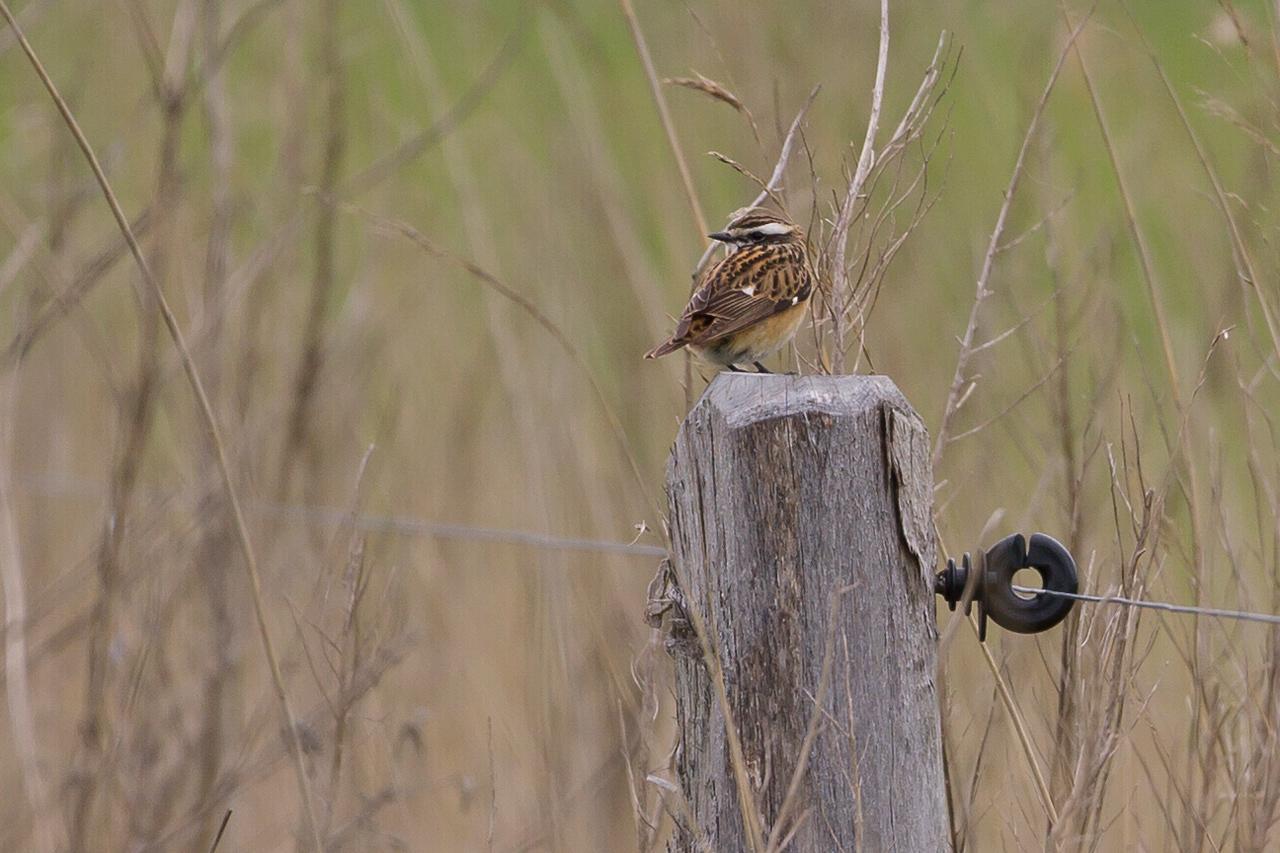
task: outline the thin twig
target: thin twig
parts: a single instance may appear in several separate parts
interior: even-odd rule
[[[699,234],[705,236],[708,232],[707,221],[700,204],[690,171],[683,153],[671,114],[647,44],[630,0],[620,0],[621,5],[653,96],[657,110],[680,176]]]
[[[838,306],[845,301],[848,288],[848,272],[846,262],[848,236],[857,202],[875,160],[875,142],[883,100],[889,43],[888,0],[881,0],[880,15],[879,46],[875,81],[872,92],[872,105],[862,148],[853,178],[850,182],[834,228],[835,245],[833,259],[832,301]],[[844,370],[844,324],[842,315],[838,311],[835,315],[835,338],[834,367],[837,373]]]
[[[210,848],[210,853],[216,853],[217,848],[224,835],[230,820],[233,811],[229,808],[225,813],[219,825],[217,832]]]
[[[648,488],[638,462],[632,451],[621,421],[587,361],[567,335],[533,302],[472,261],[457,256],[437,246],[419,231],[406,223],[386,218],[347,203],[344,208],[363,216],[382,229],[405,237],[427,253],[454,263],[518,306],[553,337],[585,375],[631,468],[637,484],[647,504],[660,514],[660,510]]]
[[[1002,409],[977,425],[960,433],[948,437],[948,443],[953,443],[981,432],[1008,415],[1019,405],[1049,381],[1065,363],[1065,356],[1059,358],[1041,377],[1025,389],[1011,402]]]
[[[1217,204],[1227,223],[1235,255],[1245,269],[1237,271],[1240,278],[1245,281],[1254,293],[1264,318],[1276,355],[1280,358],[1280,325],[1274,315],[1268,298],[1261,288],[1263,283],[1256,270],[1252,257],[1244,240],[1226,192],[1203,144],[1191,125],[1182,103],[1158,58],[1140,26],[1126,5],[1122,3],[1142,42],[1178,114],[1181,123],[1211,184]]]
[[[0,412],[4,413],[3,424],[0,428],[0,452],[5,460],[4,472],[0,472],[0,584],[4,600],[4,682],[9,728],[12,733],[17,762],[21,769],[21,786],[26,796],[33,825],[34,846],[41,852],[56,849],[46,823],[47,787],[40,765],[39,747],[29,683],[29,665],[26,640],[29,628],[26,604],[26,588],[12,494],[13,431],[17,413],[19,371],[13,370],[0,390]]]
[[[803,121],[822,86],[818,85],[811,90],[805,102],[793,120],[785,137],[772,173],[761,192],[746,207],[756,207],[763,203],[767,197],[775,196],[779,191]],[[713,242],[708,245],[695,268],[694,279],[705,267],[718,246]]]
[[[687,197],[700,238],[710,247],[715,245],[708,235],[709,229],[685,158],[683,153],[663,90],[642,31],[630,0],[619,0],[640,59]],[[685,402],[686,409],[691,408],[693,403],[693,378],[692,357],[687,348],[683,353],[683,363]],[[691,288],[696,287],[697,279],[695,275]]]
[[[1012,173],[1003,198],[976,283],[974,300],[961,344],[943,415],[938,428],[932,455],[932,467],[935,472],[940,470],[943,450],[947,446],[951,424],[962,402],[968,395],[964,393],[982,305],[990,293],[989,283],[1012,203],[1020,183],[1029,149],[1051,94],[1073,45],[1096,7],[1096,1],[1079,25],[1070,32],[1067,43],[1061,52],[1036,105],[1016,159]]]
[[[1007,683],[986,644],[979,642],[978,645],[993,677],[1002,700],[1008,712],[1031,771],[1038,795],[1049,819],[1050,827],[1057,824],[1059,818],[1032,743],[1026,723]],[[964,620],[977,633],[976,621],[972,616]]]

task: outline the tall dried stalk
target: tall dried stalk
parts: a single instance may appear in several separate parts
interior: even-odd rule
[[[982,346],[976,343],[983,303],[991,296],[990,280],[1003,238],[1013,200],[1021,183],[1027,156],[1046,106],[1073,45],[1094,11],[1092,6],[1079,25],[1070,30],[1065,48],[1060,52],[1057,61],[1033,110],[1032,116],[1020,147],[988,244],[976,282],[974,299],[957,356],[955,369],[940,422],[936,431],[932,459],[933,471],[940,471],[943,452],[950,438],[955,417],[972,392],[969,375],[969,363]]]
[[[708,231],[707,220],[702,208],[667,102],[646,41],[630,0],[619,0],[625,17],[661,121],[665,135],[679,174],[686,198],[690,206],[694,221],[700,235],[706,235]]]
[[[1182,389],[1167,318],[1148,242],[1136,212],[1136,207],[1118,158],[1117,150],[1088,65],[1082,52],[1077,45],[1075,53],[1123,205],[1125,221],[1136,249],[1142,277],[1159,336],[1166,378],[1176,415],[1181,423],[1186,420],[1188,410]],[[1187,476],[1187,483],[1182,490],[1189,508],[1192,551],[1190,568],[1196,603],[1200,605],[1207,581],[1205,575],[1204,524],[1200,502],[1200,482],[1199,467],[1191,448],[1192,431],[1179,429],[1179,437],[1183,442],[1179,448]],[[1203,651],[1199,618],[1194,620],[1195,650],[1191,658],[1191,678],[1199,682]],[[1196,701],[1190,724],[1191,755],[1198,751],[1201,732],[1199,721],[1200,704]],[[1068,12],[1062,7],[1063,20],[1070,26],[1071,20]]]
[[[115,629],[116,611],[121,596],[120,577],[126,536],[130,533],[135,491],[150,435],[161,372],[159,344],[159,319],[151,292],[143,290],[137,376],[126,406],[120,411],[119,434],[124,435],[111,469],[111,493],[98,564],[99,591],[90,630],[85,712],[81,725],[84,751],[75,794],[69,847],[74,851],[85,850],[97,833],[94,820],[96,798],[105,781],[107,744],[111,743],[109,649]],[[187,0],[175,10],[171,38],[164,58],[154,60],[153,82],[163,119],[153,208],[158,216],[150,267],[159,278],[166,278],[173,246],[172,221],[175,215],[178,149],[186,105],[186,72],[192,47],[195,16],[194,2]],[[130,5],[143,44],[149,44],[149,29],[139,10]]]
[[[667,139],[668,145],[678,170],[686,198],[690,206],[695,225],[701,238],[709,244],[707,220],[702,208],[667,102],[664,92],[641,27],[634,11],[631,0],[619,0],[639,57]],[[691,408],[693,403],[692,356],[687,350],[683,353],[684,367],[685,409]],[[696,276],[690,288],[697,285]]]
[[[15,458],[13,435],[16,411],[19,370],[5,372],[0,390],[0,412],[4,413],[0,430],[0,458],[5,459],[4,472],[0,474],[0,586],[4,600],[4,687],[8,720],[20,775],[20,784],[30,809],[34,850],[44,853],[55,850],[55,841],[47,816],[49,807],[48,786],[41,766],[40,741],[36,731],[34,707],[29,679],[29,664],[27,648],[28,620],[26,585],[17,525],[14,518],[12,464]]]
[[[887,3],[882,3],[879,59],[872,94],[872,109],[861,152],[840,200],[832,206],[830,230],[822,236],[810,234],[819,244],[817,267],[820,280],[826,285],[815,302],[815,333],[821,370],[839,373],[849,369],[846,359],[855,336],[859,355],[851,369],[857,371],[866,324],[890,264],[940,196],[940,190],[930,191],[930,167],[946,128],[931,142],[925,142],[925,132],[950,83],[947,71],[954,76],[960,59],[951,57],[949,33],[941,32],[934,54],[910,102],[883,146],[875,146],[880,127],[889,34]],[[910,213],[904,226],[897,223],[898,212],[905,207]],[[916,151],[916,161],[907,163],[907,151]],[[873,194],[880,200],[873,206]]]
[[[952,421],[969,394],[964,391],[970,359],[981,349],[976,340],[981,306],[990,294],[989,284],[995,260],[1002,242],[1011,206],[1023,174],[1027,157],[1042,116],[1071,49],[1089,17],[1069,34],[1036,104],[1016,158],[976,284],[976,291],[965,332],[962,337],[955,370],[940,424],[937,429],[932,456],[932,466],[935,473],[941,470],[942,454],[949,440]],[[1058,817],[1048,786],[1033,749],[1023,716],[994,660],[984,646],[984,661],[1000,689],[998,693],[1013,723],[1050,825],[1056,824]],[[949,625],[946,637],[952,633]]]
[[[147,290],[153,295],[167,331],[177,350],[209,439],[215,450],[222,482],[230,505],[240,547],[250,581],[254,609],[264,653],[270,667],[272,680],[286,728],[308,832],[317,852],[323,849],[314,813],[309,780],[304,763],[297,724],[267,623],[259,570],[240,499],[232,477],[225,444],[201,377],[178,321],[148,263],[93,148],[4,0],[0,0],[0,12],[14,32],[26,56],[77,142],[128,245]]]
[[[885,86],[889,41],[889,0],[881,0],[880,12],[879,43],[875,79],[872,91],[872,102],[863,143],[854,174],[848,186],[834,229],[832,300],[836,306],[842,306],[848,297],[849,283],[846,261],[848,236],[853,216],[875,158],[875,139],[878,132]],[[836,374],[844,372],[845,354],[845,324],[842,312],[837,311],[834,317],[834,342],[833,363]]]
[[[230,103],[224,70],[215,61],[220,44],[223,0],[203,0],[201,22],[203,55],[207,76],[203,91],[204,114],[208,129],[211,188],[211,220],[206,250],[202,311],[206,328],[200,349],[204,353],[203,368],[216,406],[222,389],[223,332],[227,301],[226,285],[230,264],[234,203],[232,192],[234,153]],[[236,624],[227,570],[233,554],[229,518],[220,502],[210,500],[204,511],[210,517],[194,560],[194,570],[202,578],[208,609],[213,659],[204,678],[202,721],[200,730],[196,797],[201,802],[217,799],[216,785],[233,731],[234,708],[233,693],[238,667],[233,653]],[[212,818],[196,842],[202,849],[210,847],[221,828]]]
[[[339,28],[344,4],[339,0],[327,0],[321,14],[321,71],[326,93],[323,154],[317,189],[318,208],[315,213],[313,282],[304,326],[302,350],[293,385],[293,395],[277,479],[277,493],[282,499],[288,496],[296,462],[305,455],[309,469],[315,460],[309,456],[315,449],[313,404],[323,369],[326,323],[336,283],[336,211],[334,198],[346,150],[345,79]]]

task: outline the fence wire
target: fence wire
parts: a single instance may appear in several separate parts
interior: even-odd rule
[[[248,509],[255,514],[275,517],[296,522],[329,526],[351,523],[361,531],[441,539],[489,542],[557,550],[614,554],[650,558],[667,557],[666,549],[656,545],[560,536],[533,532],[432,521],[411,517],[358,513],[353,518],[349,511],[338,508],[249,502]],[[1040,594],[1093,604],[1122,606],[1280,626],[1280,615],[1227,609],[1198,607],[1167,602],[1133,599],[1115,595],[1094,595],[1082,593],[1070,593],[1012,584],[1013,591],[1028,595]],[[105,488],[80,482],[70,482],[47,478],[25,478],[26,490],[52,497],[95,497],[106,493]]]
[[[1014,591],[1023,594],[1039,594],[1096,604],[1111,604],[1176,613],[1200,615],[1226,619],[1280,625],[1280,615],[1215,608],[1208,608],[1164,602],[1134,599],[1111,595],[1094,595],[1079,593],[1070,593],[1040,588],[1011,585]]]
[[[333,527],[349,524],[363,532],[436,539],[489,542],[563,551],[601,553],[650,558],[666,557],[666,549],[656,545],[595,539],[436,521],[401,515],[384,515],[358,512],[353,516],[350,510],[337,507],[248,501],[245,505],[248,512],[256,516],[276,518],[294,523]],[[18,491],[49,498],[90,500],[103,499],[109,494],[106,487],[94,482],[47,477],[14,477],[19,486]],[[142,493],[159,500],[175,498],[175,494],[143,489]]]

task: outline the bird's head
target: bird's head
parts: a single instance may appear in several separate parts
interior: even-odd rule
[[[760,208],[750,208],[736,212],[724,230],[708,234],[711,239],[737,247],[763,243],[777,243],[790,242],[803,239],[802,233],[799,227],[779,214]]]

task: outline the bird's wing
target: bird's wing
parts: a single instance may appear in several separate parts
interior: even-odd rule
[[[730,255],[710,270],[688,304],[672,339],[688,343],[705,343],[737,332],[808,299],[812,288],[812,276],[802,246],[767,245],[742,249]]]

